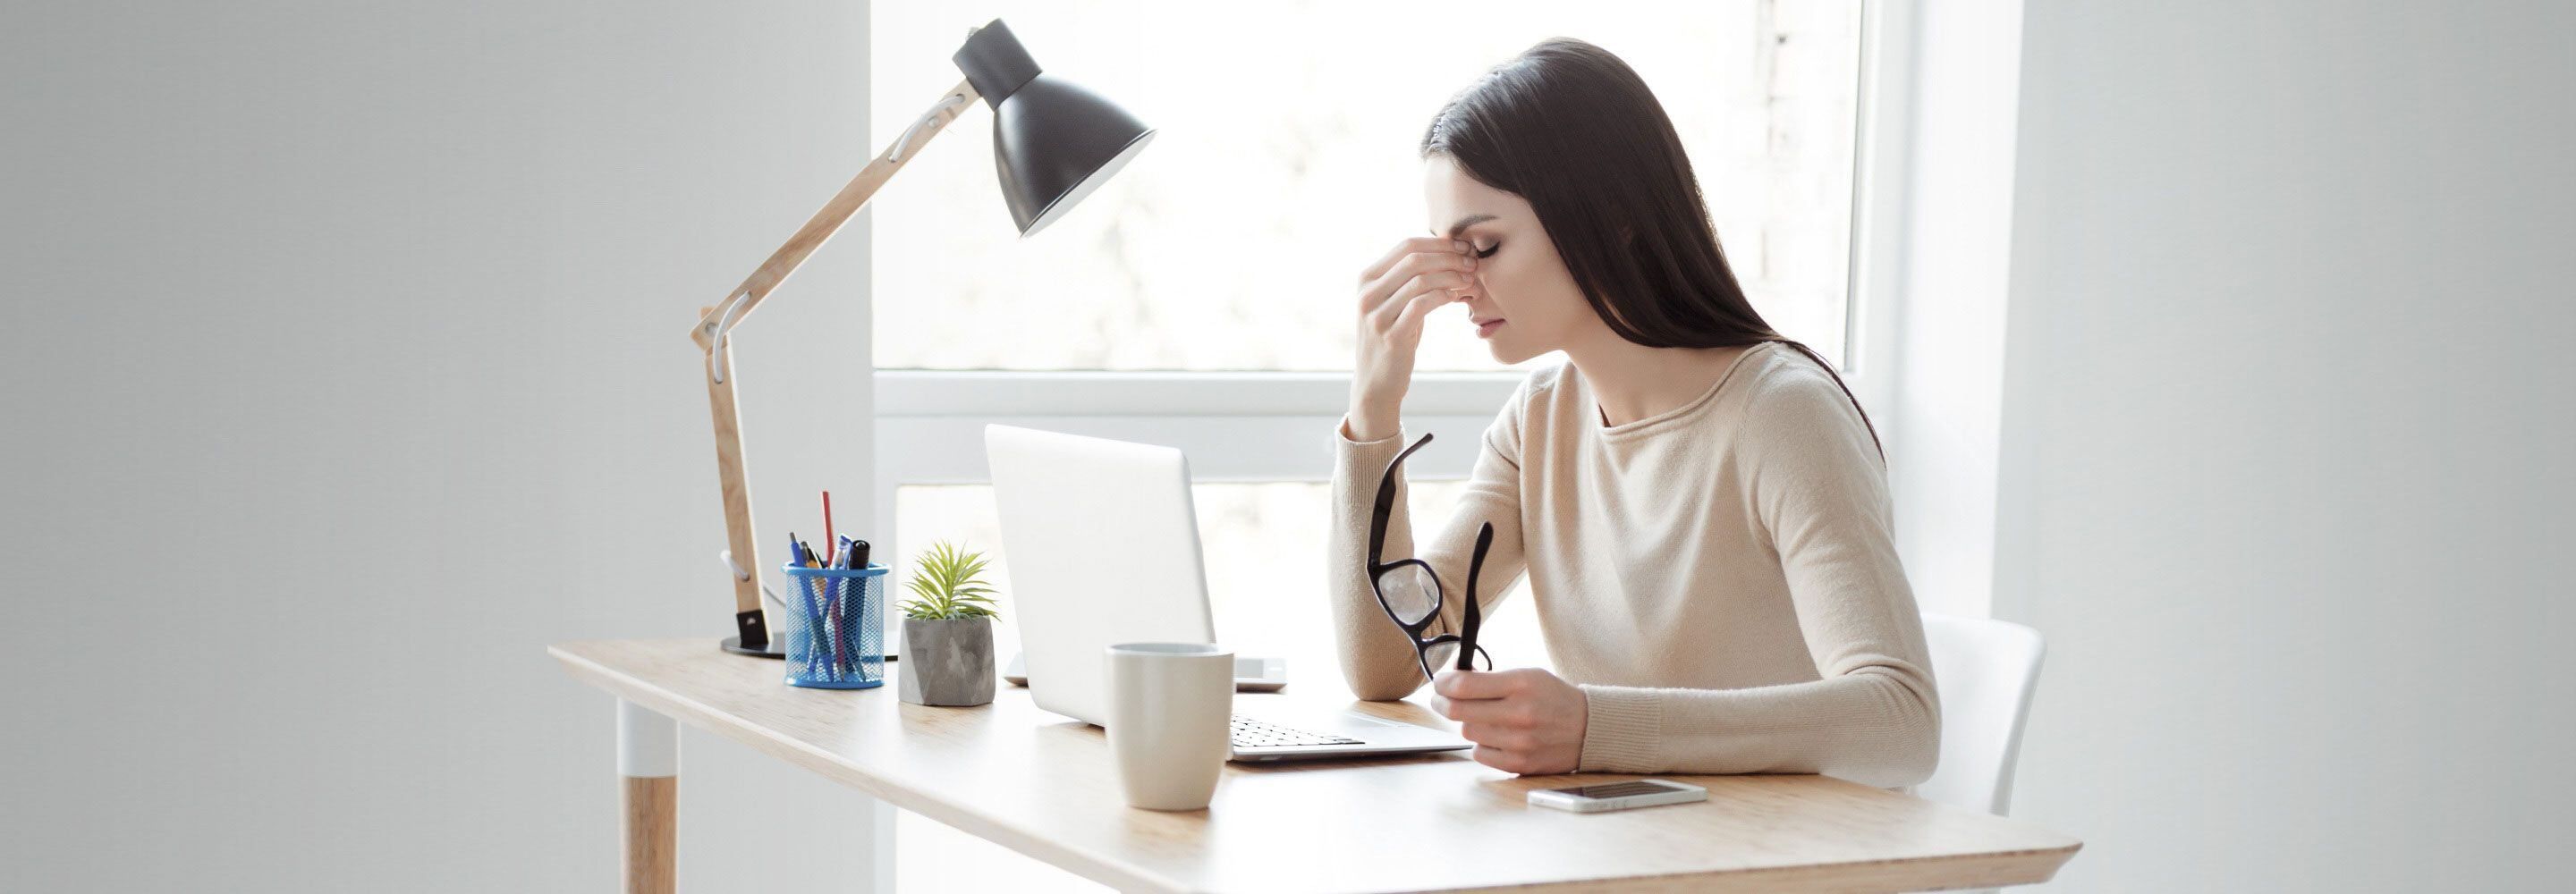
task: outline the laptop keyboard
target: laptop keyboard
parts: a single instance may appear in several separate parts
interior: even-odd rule
[[[1231,738],[1233,748],[1364,744],[1361,740],[1307,732],[1237,715],[1231,718]]]

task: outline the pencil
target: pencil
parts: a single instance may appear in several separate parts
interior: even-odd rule
[[[826,566],[837,557],[837,541],[834,535],[832,516],[831,503],[828,490],[822,490],[821,499],[826,529]]]

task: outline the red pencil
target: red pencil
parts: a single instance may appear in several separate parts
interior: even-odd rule
[[[831,503],[828,490],[823,490],[821,494],[823,512],[826,525],[826,567],[837,561],[837,540],[834,536],[832,518]]]

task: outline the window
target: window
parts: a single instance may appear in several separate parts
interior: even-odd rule
[[[1416,143],[1436,108],[1489,67],[1551,35],[1579,36],[1622,56],[1649,82],[1684,138],[1723,245],[1758,309],[1779,329],[1831,358],[1842,354],[1848,312],[1860,2],[1807,2],[1390,4],[1349,2],[1021,2],[874,4],[871,98],[874,133],[895,135],[959,78],[949,59],[966,25],[1003,17],[1044,67],[1099,91],[1160,130],[1154,144],[1064,220],[1022,242],[1001,205],[990,152],[991,114],[979,107],[954,123],[921,154],[873,200],[874,228],[875,356],[883,369],[1346,371],[1354,348],[1350,297],[1357,272],[1394,242],[1426,230]],[[1419,356],[1424,370],[1498,370],[1453,307],[1437,313]]]

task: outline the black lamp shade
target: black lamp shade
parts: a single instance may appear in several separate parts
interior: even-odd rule
[[[994,112],[994,151],[1001,190],[1024,239],[1061,217],[1148,145],[1155,131],[1121,108],[1078,85],[1043,72],[998,18],[972,34],[953,59]]]

